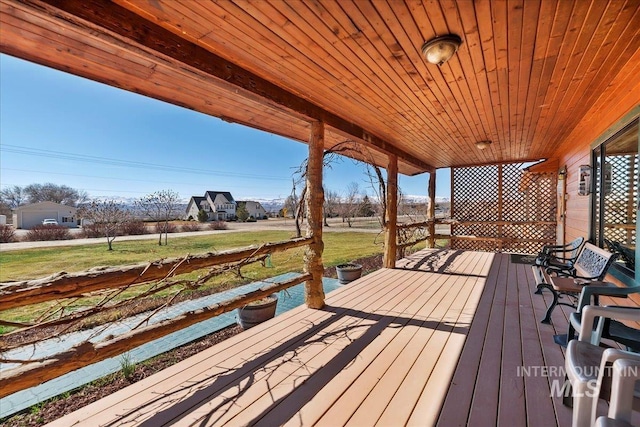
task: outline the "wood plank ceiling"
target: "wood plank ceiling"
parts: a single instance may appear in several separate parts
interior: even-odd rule
[[[311,120],[327,122],[326,148],[348,140],[360,147],[375,148],[364,154],[350,154],[386,167],[386,152],[399,155],[399,172],[410,175],[442,167],[553,157],[555,147],[570,133],[613,80],[632,70],[640,71],[640,0],[429,0],[334,0],[294,1],[272,0],[199,1],[185,0],[85,0],[0,0],[0,51],[209,114],[302,141],[308,141]],[[464,41],[456,56],[441,66],[429,65],[420,54],[423,41],[448,33],[458,34]],[[493,142],[487,150],[477,150],[474,144],[484,139]]]

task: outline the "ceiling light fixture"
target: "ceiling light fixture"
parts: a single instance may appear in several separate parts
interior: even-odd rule
[[[438,65],[441,65],[450,59],[455,53],[463,41],[459,36],[452,34],[442,36],[437,37],[424,43],[422,47],[422,52],[426,60],[430,63]]]
[[[493,141],[487,140],[483,141],[480,141],[476,142],[476,147],[481,150],[483,150],[489,147],[492,142]]]

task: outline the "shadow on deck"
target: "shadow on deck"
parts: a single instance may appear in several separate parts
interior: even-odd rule
[[[207,425],[427,425],[570,425],[570,410],[562,405],[560,397],[551,398],[552,390],[564,383],[562,349],[553,343],[552,334],[566,332],[566,312],[555,311],[552,325],[541,325],[546,297],[532,294],[535,287],[529,265],[511,263],[508,255],[464,251],[425,250],[399,261],[397,269],[382,269],[329,294],[324,310],[312,310],[300,307],[249,330],[54,422],[53,425]]]

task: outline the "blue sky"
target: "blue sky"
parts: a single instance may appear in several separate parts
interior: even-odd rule
[[[283,198],[290,194],[293,173],[307,155],[307,145],[298,142],[236,124],[230,124],[216,118],[4,55],[0,55],[0,187],[50,182],[87,191],[91,197],[110,198],[138,198],[158,190],[171,189],[186,199],[193,195],[201,195],[207,190],[230,191],[236,199],[268,199]],[[325,171],[325,188],[343,194],[350,183],[357,182],[361,190],[373,195],[363,166],[346,158]],[[427,192],[428,173],[415,177],[400,176],[399,183],[404,194],[425,196]],[[449,170],[438,170],[438,197],[449,197]]]

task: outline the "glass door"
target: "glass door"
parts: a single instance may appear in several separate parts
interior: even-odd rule
[[[616,268],[621,274],[623,281],[627,283],[636,282],[636,267],[638,259],[637,239],[638,229],[637,222],[639,203],[639,174],[640,168],[638,152],[639,144],[638,119],[636,119],[593,150],[592,211],[592,237],[596,244],[617,254]]]

